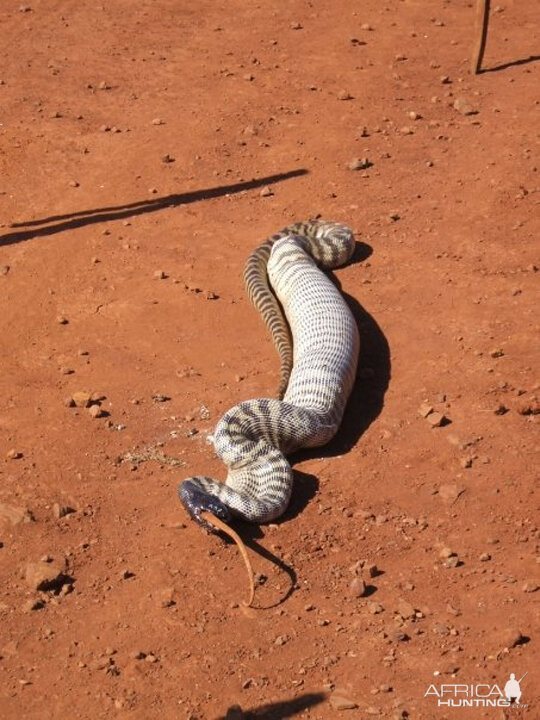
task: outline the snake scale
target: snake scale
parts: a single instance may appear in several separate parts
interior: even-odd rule
[[[294,224],[270,237],[251,253],[244,274],[248,295],[265,320],[281,358],[280,399],[260,398],[242,402],[226,412],[218,423],[211,439],[217,454],[229,469],[224,484],[205,476],[189,477],[178,488],[181,501],[192,518],[208,531],[216,532],[218,528],[212,524],[212,515],[225,523],[235,516],[254,523],[270,522],[280,516],[288,506],[292,491],[293,473],[286,456],[301,448],[323,446],[337,433],[355,379],[359,348],[358,330],[353,316],[339,291],[319,267],[330,269],[348,263],[356,247],[352,231],[344,225],[321,221]]]

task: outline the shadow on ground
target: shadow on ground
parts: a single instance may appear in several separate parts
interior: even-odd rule
[[[26,222],[12,224],[11,228],[22,228],[0,236],[0,246],[12,244],[38,237],[44,237],[93,224],[128,218],[168,208],[237,193],[270,185],[307,174],[307,169],[298,169],[238,183],[195,191],[170,195],[159,198],[143,200],[128,204],[80,211],[68,214],[52,216]]]
[[[325,693],[310,693],[285,701],[268,704],[244,711],[238,706],[233,706],[228,709],[225,715],[218,718],[215,720],[283,720],[298,714],[309,708],[321,703],[326,699]]]

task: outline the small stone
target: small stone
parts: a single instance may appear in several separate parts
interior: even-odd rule
[[[15,460],[23,458],[23,453],[17,450],[12,448],[6,454],[6,458],[11,460]]]
[[[348,169],[353,171],[364,170],[370,168],[373,164],[368,158],[364,157],[365,158],[353,158],[347,165]]]
[[[59,324],[64,325],[68,324],[69,321],[68,320],[65,316],[61,315],[58,315],[56,318],[56,322]]]
[[[465,116],[473,115],[478,113],[478,110],[471,106],[467,100],[462,97],[457,97],[452,106],[461,114]]]
[[[162,270],[156,270],[155,272],[154,270],[153,277],[155,279],[165,279],[168,277],[166,273]]]
[[[72,399],[75,405],[78,407],[84,408],[89,407],[91,400],[91,394],[85,391],[77,391],[71,395]]]
[[[393,222],[396,222],[401,219],[399,218],[401,217],[399,213],[397,212],[393,212],[389,214],[389,220]]]
[[[10,269],[10,266],[8,265],[0,265],[0,276],[4,276],[7,275]]]
[[[408,116],[410,119],[415,121],[421,119],[422,117],[420,114],[414,111],[410,111],[408,114]]]
[[[522,592],[527,593],[532,593],[537,592],[540,586],[537,583],[533,581],[534,582],[526,581],[522,586]]]
[[[24,602],[21,608],[23,612],[27,613],[41,609],[44,607],[44,602],[39,598],[30,598]]]
[[[99,129],[102,132],[108,132],[111,130],[110,126],[106,124],[102,124]]]
[[[176,602],[174,598],[175,593],[175,589],[171,587],[162,589],[158,594],[157,601],[158,607],[162,608],[166,608],[174,606]]]
[[[54,503],[52,507],[54,518],[59,519],[75,512],[75,510],[69,506],[65,505],[61,505],[58,503]]]
[[[26,564],[25,572],[25,579],[28,585],[34,590],[39,591],[57,590],[66,582],[65,570],[64,566],[59,563],[38,561],[40,562]]]
[[[341,691],[337,690],[331,694],[329,698],[329,702],[333,710],[339,711],[356,709],[359,705],[357,703]]]
[[[419,414],[424,418],[425,418],[434,411],[434,407],[427,403],[422,403],[418,409]]]
[[[282,646],[286,644],[288,640],[288,636],[284,635],[282,635],[277,637],[274,641],[274,644],[278,646]]]
[[[372,578],[379,576],[381,574],[376,564],[370,563],[368,563],[364,565],[364,570],[369,577]]]
[[[80,183],[79,182],[75,180],[71,180],[69,183],[69,186],[75,188],[76,188],[80,186]]]
[[[162,158],[162,162],[166,164],[170,164],[175,162],[175,158],[169,154],[165,154]]]
[[[412,128],[408,126],[404,126],[400,128],[399,132],[403,135],[410,135],[414,134],[414,132]]]
[[[451,548],[447,547],[443,547],[440,551],[439,553],[439,557],[446,559],[455,556],[456,554]]]
[[[505,353],[504,352],[501,348],[497,348],[493,349],[489,352],[489,356],[492,358],[498,358],[503,357]]]
[[[504,648],[511,649],[522,643],[524,639],[522,633],[518,629],[514,628],[507,628],[500,633],[499,638],[499,643],[500,647]]]
[[[345,101],[353,99],[353,96],[348,92],[344,90],[341,90],[338,94],[338,99],[342,101]]]
[[[155,654],[151,653],[149,653],[144,657],[145,662],[152,663],[152,664],[158,662],[158,658]]]
[[[452,81],[449,76],[444,75],[440,77],[440,80],[441,84],[451,84]]]
[[[367,31],[373,31],[374,29],[371,25],[367,23],[364,23],[360,26],[362,30]]]
[[[460,466],[465,469],[468,469],[472,467],[473,463],[473,459],[471,458],[461,458],[459,462],[460,462]]]
[[[384,610],[383,606],[379,603],[373,602],[368,602],[367,605],[368,612],[371,614],[380,614]]]
[[[63,402],[64,406],[69,407],[75,407],[75,402],[71,396],[64,398]]]
[[[302,23],[295,21],[290,23],[290,28],[294,30],[298,30],[303,29]]]
[[[407,601],[402,599],[398,601],[397,611],[402,618],[405,619],[413,618],[415,615],[415,608]]]
[[[362,579],[357,577],[352,580],[349,586],[349,592],[351,596],[355,598],[359,598],[365,595],[366,589],[366,584]]]
[[[71,368],[65,366],[61,366],[63,367],[60,367],[60,372],[61,374],[66,375],[74,374],[75,371]]]
[[[491,556],[489,553],[485,552],[479,556],[479,560],[482,562],[486,562],[490,560],[491,560]]]
[[[447,418],[440,412],[435,411],[431,413],[426,417],[427,422],[434,428],[436,427],[440,427],[448,422]]]
[[[270,187],[267,186],[260,190],[260,197],[269,197],[273,195],[274,194]]]
[[[444,566],[449,569],[452,569],[458,567],[461,563],[457,555],[453,555],[447,559],[444,563]]]
[[[502,416],[509,412],[509,410],[504,404],[500,403],[494,411],[493,411],[495,415]]]
[[[439,497],[441,497],[444,501],[452,503],[456,501],[459,496],[465,491],[465,488],[453,483],[440,485],[438,491]]]
[[[104,410],[98,405],[91,405],[88,409],[88,411],[92,418],[96,419],[99,418],[104,417],[106,414]]]
[[[152,125],[158,126],[161,125],[165,124],[164,120],[163,120],[160,118],[154,118],[152,121]]]
[[[1,502],[0,503],[0,520],[15,526],[21,523],[28,523],[34,521],[34,518],[32,514],[28,509],[14,506]]]

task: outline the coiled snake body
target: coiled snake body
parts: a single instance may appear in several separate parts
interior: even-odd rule
[[[264,398],[245,401],[230,409],[219,421],[212,438],[216,453],[228,467],[228,475],[224,484],[205,476],[188,477],[179,487],[180,499],[193,519],[211,532],[217,531],[211,523],[211,514],[227,523],[232,515],[256,523],[268,522],[280,516],[288,506],[292,490],[293,474],[286,456],[297,449],[324,445],[335,435],[341,422],[346,403],[354,382],[359,349],[359,339],[356,323],[340,292],[318,267],[334,268],[350,260],[355,246],[353,234],[345,225],[315,221],[291,226],[266,241],[251,254],[244,272],[248,293],[268,326],[281,357],[281,378],[280,395],[284,391],[283,400]]]

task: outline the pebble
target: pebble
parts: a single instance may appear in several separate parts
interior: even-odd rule
[[[455,502],[455,501],[466,489],[454,483],[440,485],[438,491],[439,497],[448,502]]]
[[[155,272],[154,270],[153,277],[155,279],[165,279],[168,277],[166,273],[162,270],[156,270]]]
[[[360,578],[354,578],[351,582],[349,586],[349,592],[351,596],[355,598],[359,598],[365,595],[366,589],[366,585],[364,581]]]
[[[404,126],[400,128],[399,132],[403,135],[412,135],[414,132],[414,130],[408,126]]]
[[[64,406],[69,407],[75,407],[75,402],[71,396],[64,398],[63,402]]]
[[[473,459],[471,458],[461,458],[459,462],[460,462],[460,466],[464,469],[468,469],[472,467],[473,463]]]
[[[427,403],[422,403],[418,409],[419,414],[424,418],[426,418],[430,413],[434,412],[434,407]]]
[[[298,30],[303,29],[303,25],[299,22],[295,21],[290,23],[290,28],[294,30]]]
[[[69,321],[68,320],[65,316],[61,315],[58,315],[56,318],[56,322],[59,324],[64,325],[68,324]]]
[[[407,601],[402,599],[398,603],[397,607],[397,611],[402,618],[405,619],[413,618],[415,615],[415,609],[412,604]]]
[[[366,157],[362,158],[353,158],[347,165],[347,169],[354,171],[363,170],[372,167],[373,163],[369,161],[370,160]]]
[[[513,628],[507,628],[501,632],[499,638],[499,642],[501,647],[511,649],[523,642],[523,636],[519,629]]]
[[[162,162],[166,164],[170,164],[175,162],[175,158],[169,154],[167,152],[162,158]]]
[[[28,563],[25,568],[25,579],[30,588],[37,591],[44,591],[58,589],[64,584],[65,579],[64,566],[59,563],[39,561],[35,563]]]
[[[75,512],[75,511],[72,507],[65,505],[61,505],[58,503],[54,503],[52,507],[53,514],[56,519],[59,519]]]
[[[348,91],[342,90],[338,93],[338,99],[342,101],[345,101],[353,99],[353,97]]]
[[[535,582],[530,582],[528,581],[523,584],[522,588],[522,592],[527,593],[532,593],[538,591],[538,590],[540,586]]]
[[[61,374],[66,375],[74,374],[75,371],[71,368],[65,366],[61,366],[63,367],[60,367],[60,372]]]
[[[439,557],[446,559],[455,556],[456,554],[451,548],[447,547],[443,547],[440,551],[439,553]]]
[[[26,508],[13,506],[5,503],[0,502],[0,521],[5,521],[14,526],[19,524],[32,522],[34,519],[30,511]]]
[[[372,31],[375,29],[371,25],[367,23],[364,23],[360,26],[362,30],[367,31]]]
[[[447,423],[448,419],[441,413],[437,411],[430,413],[426,418],[427,422],[433,427],[439,427]]]
[[[163,120],[160,118],[154,118],[151,124],[157,126],[165,124],[164,120]]]
[[[10,269],[10,266],[8,265],[0,265],[0,275],[7,275]]]
[[[6,454],[6,458],[11,460],[22,459],[23,457],[23,453],[17,450],[12,448]]]
[[[479,556],[479,560],[482,562],[486,562],[490,560],[491,560],[491,556],[489,553],[485,552]]]
[[[91,393],[84,391],[77,391],[72,394],[71,398],[74,402],[75,406],[84,408],[89,407],[91,400]]]
[[[359,705],[342,691],[336,690],[331,694],[329,698],[329,702],[331,706],[334,710],[339,711],[356,709]]]
[[[489,356],[492,358],[498,358],[503,357],[505,353],[504,352],[501,348],[494,348],[489,352]]]
[[[459,97],[454,100],[453,106],[461,115],[468,116],[478,114],[478,110],[473,107],[469,103],[464,97]]]
[[[99,418],[104,417],[106,413],[105,412],[99,405],[91,405],[88,409],[88,411],[92,418]]]
[[[260,197],[269,197],[273,195],[274,194],[270,187],[267,186],[260,190]]]
[[[383,606],[379,603],[373,602],[368,602],[367,605],[368,612],[371,614],[380,614],[384,610]]]
[[[69,186],[75,188],[79,187],[80,185],[80,183],[76,180],[72,180],[69,182]]]

